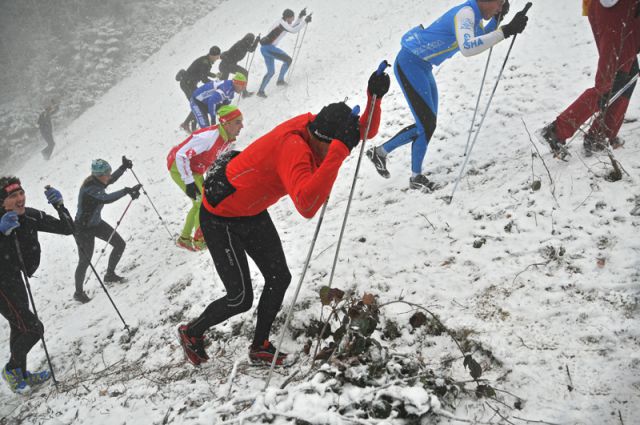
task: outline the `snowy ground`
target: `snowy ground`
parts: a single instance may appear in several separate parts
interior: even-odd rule
[[[592,82],[597,58],[587,19],[580,17],[580,3],[538,0],[530,12],[530,28],[518,38],[466,173],[452,204],[445,203],[458,172],[486,56],[450,60],[436,72],[440,95],[439,125],[426,157],[425,168],[443,188],[431,195],[408,192],[410,148],[400,149],[390,156],[391,180],[381,179],[366,158],[362,166],[333,286],[377,294],[380,304],[402,298],[436,312],[448,328],[463,332],[494,356],[485,375],[493,385],[524,400],[521,411],[468,396],[450,413],[471,423],[502,423],[633,424],[640,413],[639,296],[640,267],[639,218],[631,215],[640,167],[638,96],[632,102],[621,135],[628,143],[615,153],[629,175],[614,184],[603,179],[611,170],[607,157],[583,157],[579,138],[570,146],[573,155],[567,163],[554,160],[537,141],[553,183],[530,142],[522,120],[532,132],[551,120]],[[283,393],[270,390],[261,397],[266,371],[241,363],[232,383],[229,379],[235,360],[244,359],[255,319],[254,310],[217,327],[210,351],[218,357],[197,369],[185,363],[175,336],[176,326],[197,316],[210,301],[224,293],[207,252],[191,253],[176,249],[145,198],[139,198],[120,227],[128,245],[119,270],[131,280],[109,288],[125,319],[137,331],[130,339],[94,278],[86,287],[93,300],[84,306],[71,301],[76,254],[73,239],[42,235],[43,262],[31,282],[58,379],[66,386],[59,393],[51,386],[24,398],[0,389],[2,423],[70,424],[217,423],[241,418],[221,413],[240,410],[238,400],[259,400],[247,406],[245,423],[262,422],[264,406],[281,413],[272,423],[285,423],[285,414],[315,423],[402,423],[396,420],[348,422],[329,409],[354,397],[355,389],[339,398],[316,383],[292,382]],[[69,127],[50,163],[33,158],[20,172],[31,206],[52,212],[41,192],[46,183],[61,189],[71,210],[75,212],[75,196],[93,158],[101,157],[117,164],[122,153],[134,159],[135,170],[173,231],[178,232],[189,204],[165,171],[165,157],[170,148],[186,136],[176,129],[186,113],[186,102],[172,76],[210,45],[210,33],[222,45],[230,45],[248,31],[265,33],[284,6],[273,0],[245,5],[242,24],[238,20],[238,2],[226,3],[192,27],[179,34]],[[289,88],[268,87],[269,99],[245,98],[241,104],[246,124],[238,142],[241,148],[283,120],[345,98],[364,107],[366,79],[381,59],[394,60],[402,33],[418,23],[428,23],[458,1],[440,1],[428,7],[421,0],[350,2],[312,0],[306,3],[314,14]],[[316,291],[326,284],[357,158],[352,154],[340,173],[299,301],[293,324],[298,326],[321,314]],[[433,364],[460,356],[450,340],[409,331],[410,308],[399,304],[383,308],[383,314],[404,326],[391,348]],[[299,217],[288,199],[270,209],[282,239],[296,285],[316,223]],[[411,116],[394,79],[391,91],[384,99],[382,128],[373,143],[380,144],[409,122]],[[303,338],[285,340],[284,351],[300,353],[299,365],[277,372],[272,388],[278,388],[293,371],[308,368]],[[489,94],[509,43],[496,46],[485,92]],[[261,56],[255,56],[249,87],[255,89],[265,69]],[[126,206],[125,200],[105,208],[104,217],[113,224]],[[38,345],[29,356],[31,368],[45,367],[43,350]],[[456,380],[469,380],[459,358],[450,371]],[[424,423],[460,423],[441,414]],[[260,293],[263,280],[253,267],[254,289]],[[136,183],[129,172],[113,188]],[[0,339],[7,352],[8,326],[1,326]],[[288,37],[282,47],[291,52],[295,37]],[[533,179],[543,182],[539,192],[529,189]],[[217,31],[221,22],[228,22],[225,34]],[[294,291],[290,289],[284,302],[287,308]],[[525,3],[515,0],[513,11]]]

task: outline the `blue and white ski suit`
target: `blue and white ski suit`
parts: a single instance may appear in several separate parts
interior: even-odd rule
[[[214,80],[202,85],[194,90],[190,100],[190,104],[192,111],[195,116],[200,128],[204,128],[216,124],[216,115],[217,107],[221,105],[229,105],[235,96],[235,92],[232,80]],[[208,115],[212,116],[210,125]]]
[[[472,56],[485,51],[504,39],[503,31],[497,29],[497,23],[495,17],[485,26],[476,0],[469,0],[450,10],[426,28],[421,25],[410,30],[402,36],[401,49],[394,64],[394,72],[415,119],[415,123],[403,129],[391,139],[381,146],[387,154],[400,146],[412,142],[412,173],[421,174],[423,160],[427,150],[427,146],[435,130],[437,121],[438,91],[432,72],[433,65],[439,65],[459,52],[466,56]]]
[[[305,27],[307,23],[304,18],[298,17],[296,21],[290,24],[283,18],[272,25],[267,35],[260,40],[261,45],[261,53],[265,60],[267,72],[263,78],[258,92],[263,94],[266,87],[275,73],[275,60],[283,62],[278,78],[279,83],[284,82],[284,77],[292,62],[292,58],[277,46],[277,45],[287,33],[296,33]]]

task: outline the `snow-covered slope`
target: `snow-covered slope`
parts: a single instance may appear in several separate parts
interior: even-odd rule
[[[523,399],[522,411],[466,395],[451,413],[472,423],[550,423],[577,424],[634,423],[640,411],[640,370],[638,312],[640,269],[639,218],[631,215],[640,167],[638,96],[632,102],[622,134],[628,144],[615,153],[629,175],[614,184],[603,179],[611,168],[606,157],[583,158],[579,138],[571,147],[574,156],[566,163],[554,160],[538,142],[549,176],[521,121],[533,132],[567,106],[593,79],[597,54],[586,18],[580,17],[580,2],[538,0],[531,9],[529,29],[517,40],[461,185],[451,206],[442,200],[449,195],[458,172],[486,56],[450,59],[437,72],[440,98],[438,126],[424,165],[442,189],[430,195],[407,191],[411,149],[398,149],[390,157],[391,180],[382,179],[364,158],[333,286],[377,294],[380,304],[402,298],[437,313],[448,328],[466,335],[494,357],[484,375],[496,387]],[[289,393],[270,390],[259,404],[233,404],[240,399],[253,400],[261,394],[266,371],[241,364],[232,382],[228,381],[235,361],[244,358],[255,319],[255,311],[234,318],[213,332],[212,361],[197,369],[185,362],[176,339],[176,326],[197,316],[209,302],[225,293],[207,252],[191,253],[176,249],[144,196],[131,207],[119,230],[128,245],[119,269],[130,282],[108,288],[135,335],[130,338],[93,277],[86,286],[93,300],[84,306],[71,301],[77,253],[72,238],[42,235],[43,262],[31,282],[58,379],[66,385],[59,393],[51,386],[25,398],[1,389],[2,413],[8,423],[70,424],[217,423],[238,417],[219,413],[247,409],[247,415],[259,413],[261,406],[276,406],[280,412],[315,423],[351,423],[325,411],[348,401],[331,394],[307,396],[300,383],[289,384]],[[41,192],[46,183],[59,188],[74,212],[77,192],[93,158],[101,157],[117,165],[123,153],[134,160],[135,171],[173,232],[179,231],[189,203],[168,176],[164,157],[186,135],[176,130],[188,109],[173,75],[214,43],[226,48],[249,31],[264,34],[286,5],[272,0],[227,2],[173,39],[69,127],[50,163],[34,157],[20,172],[31,206],[51,211]],[[364,105],[367,77],[382,59],[394,60],[402,33],[420,23],[429,23],[458,1],[308,1],[313,18],[287,89],[269,85],[268,99],[248,98],[240,102],[246,125],[238,140],[241,148],[287,118],[348,97],[348,103]],[[298,327],[321,314],[316,291],[326,285],[357,159],[355,150],[339,174],[301,293],[293,324]],[[449,372],[458,381],[469,380],[458,352],[448,339],[409,330],[410,307],[394,303],[381,313],[402,325],[402,336],[391,343],[393,351],[418,357],[435,368],[445,359],[456,359]],[[270,210],[282,239],[296,285],[316,224],[299,216],[287,198]],[[374,144],[381,143],[410,122],[410,114],[395,79],[383,103],[383,120]],[[490,92],[508,46],[505,42],[495,48],[484,93]],[[253,63],[249,89],[255,89],[266,68],[259,53]],[[105,208],[103,218],[114,224],[127,204],[124,200]],[[38,345],[28,357],[32,368],[46,366],[43,351]],[[301,352],[306,338],[285,339],[284,351]],[[272,387],[277,388],[296,367],[278,372]],[[256,294],[262,290],[262,279],[254,266],[251,270]],[[0,343],[8,355],[8,325],[0,329]],[[430,417],[430,423],[459,423],[442,415]],[[114,187],[137,183],[129,172]],[[289,36],[281,46],[290,53],[296,38]],[[529,189],[533,179],[543,182],[539,192]],[[309,369],[305,354],[300,354],[300,369]],[[256,415],[244,423],[264,421],[265,415]],[[287,309],[294,291],[292,287],[284,300]],[[525,2],[515,0],[511,10],[521,9]],[[285,422],[282,414],[273,423]]]

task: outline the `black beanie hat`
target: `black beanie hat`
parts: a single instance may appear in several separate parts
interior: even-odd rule
[[[290,9],[285,9],[282,16],[284,20],[285,19],[290,18],[295,16],[295,13]]]
[[[217,56],[221,54],[221,49],[217,46],[212,46],[209,51],[209,55],[212,56]]]
[[[12,193],[18,190],[22,190],[21,184],[20,180],[16,177],[12,176],[0,177],[0,208],[2,208],[2,204],[7,197]]]
[[[352,109],[343,102],[333,103],[323,107],[312,122],[308,124],[309,131],[317,138],[322,141],[329,143],[334,139],[337,138],[337,132],[339,129],[344,127],[344,123],[348,120],[352,113]]]

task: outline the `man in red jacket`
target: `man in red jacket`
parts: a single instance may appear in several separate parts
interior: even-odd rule
[[[328,197],[343,161],[363,137],[368,116],[373,113],[368,139],[377,134],[380,120],[380,100],[389,89],[389,76],[374,73],[369,80],[368,89],[369,98],[375,94],[378,99],[371,110],[370,101],[361,119],[344,103],[335,103],[324,107],[318,115],[307,113],[288,120],[255,141],[242,152],[230,152],[220,157],[211,168],[205,179],[203,203],[200,212],[200,223],[215,266],[227,292],[225,296],[212,302],[198,318],[190,323],[179,327],[180,340],[189,361],[196,365],[209,360],[204,347],[204,334],[209,328],[252,308],[253,296],[247,254],[252,258],[265,278],[264,289],[259,302],[255,333],[248,355],[252,361],[271,363],[276,350],[269,341],[271,326],[280,308],[291,277],[278,233],[266,209],[288,194],[300,214],[307,218],[312,218]],[[282,364],[287,354],[280,352],[276,364]]]
[[[542,136],[549,144],[555,155],[562,158],[566,157],[566,151],[563,147],[568,139],[593,115],[599,113],[584,138],[585,150],[588,156],[595,150],[603,150],[608,144],[613,148],[621,146],[622,142],[616,137],[622,124],[635,84],[631,86],[612,105],[607,105],[610,98],[623,88],[639,72],[637,55],[640,49],[640,0],[592,0],[585,2],[585,7],[594,36],[599,55],[598,65],[594,87],[587,90],[551,123],[542,130]]]

